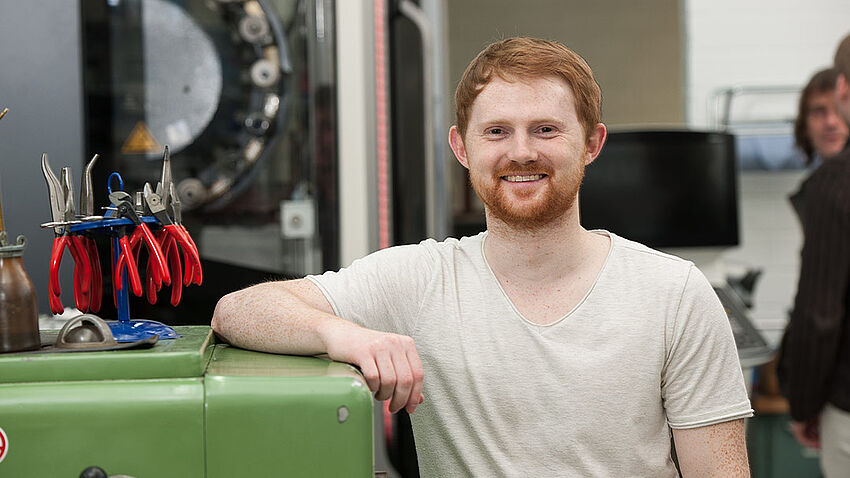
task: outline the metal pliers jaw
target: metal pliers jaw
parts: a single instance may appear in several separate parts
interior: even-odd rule
[[[126,226],[123,226],[119,239],[120,254],[116,263],[114,275],[115,281],[115,288],[120,291],[123,287],[123,278],[122,274],[126,264],[131,287],[136,296],[142,296],[141,281],[135,257],[136,253],[134,249],[144,240],[147,246],[150,258],[156,265],[155,271],[165,284],[170,284],[171,279],[162,250],[149,228],[137,215],[131,196],[122,190],[109,194],[110,202],[117,208],[117,217],[129,219],[137,226],[130,238],[127,237]]]

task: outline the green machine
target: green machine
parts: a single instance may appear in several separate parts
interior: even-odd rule
[[[0,354],[0,477],[78,477],[87,467],[98,466],[111,475],[194,478],[271,476],[328,477],[374,477],[372,397],[361,375],[351,366],[313,357],[284,356],[247,351],[216,342],[209,326],[174,327],[181,338],[160,341],[149,349],[91,352]]]

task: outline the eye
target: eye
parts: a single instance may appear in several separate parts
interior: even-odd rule
[[[553,126],[549,125],[544,125],[537,128],[537,133],[541,135],[546,137],[553,136],[557,133],[558,130]]]
[[[494,127],[486,130],[485,134],[488,135],[494,135],[496,136],[504,134],[504,129],[499,127]]]

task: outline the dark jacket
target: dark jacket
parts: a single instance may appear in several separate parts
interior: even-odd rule
[[[850,151],[846,150],[838,156],[823,163],[803,184],[799,193],[791,199],[800,217],[804,234],[799,282],[793,310],[781,347],[778,371],[783,394],[789,399],[792,419],[799,421],[806,421],[817,417],[827,402],[850,412]]]

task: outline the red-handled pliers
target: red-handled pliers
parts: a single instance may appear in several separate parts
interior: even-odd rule
[[[119,245],[121,249],[115,268],[114,275],[115,288],[120,291],[123,287],[122,273],[126,265],[131,286],[134,295],[141,296],[143,292],[137,264],[135,258],[134,244],[144,241],[148,248],[150,259],[157,265],[154,269],[163,282],[170,283],[170,277],[161,248],[149,228],[137,215],[130,195],[122,191],[117,191],[109,195],[110,202],[117,208],[117,217],[131,219],[136,226],[132,236],[128,238],[126,226],[122,226],[122,230],[119,239]]]
[[[69,168],[62,168],[62,182],[55,176],[48,162],[47,155],[42,154],[42,170],[47,184],[53,221],[52,225],[56,234],[52,247],[50,261],[48,283],[48,297],[51,310],[54,314],[60,314],[64,312],[64,307],[61,301],[61,288],[59,282],[59,270],[63,254],[66,247],[70,252],[75,262],[74,277],[74,295],[76,307],[81,311],[88,311],[91,292],[90,286],[92,274],[91,269],[91,262],[86,244],[83,238],[72,234],[70,225],[77,223],[75,210]]]
[[[102,273],[97,246],[95,240],[89,235],[82,235],[82,239],[87,251],[91,264],[91,292],[89,304],[89,310],[95,313],[99,312],[102,299]],[[79,208],[84,220],[99,220],[104,218],[101,216],[94,216],[93,188],[92,183],[92,169],[99,156],[95,154],[85,167],[81,180],[80,203]]]
[[[194,283],[199,285],[202,281],[202,268],[198,250],[185,228],[181,225],[175,224],[166,212],[166,208],[162,201],[161,196],[153,191],[149,183],[145,183],[143,193],[144,199],[148,209],[160,223],[169,236],[173,238],[176,243],[173,247],[179,246],[183,252],[185,270],[183,280],[183,285],[188,285]]]
[[[170,303],[174,306],[178,305],[182,297],[182,275],[180,258],[176,240],[173,235],[169,234],[165,229],[161,229],[156,235],[158,241],[169,264],[171,275],[171,292]],[[150,304],[155,304],[157,301],[157,293],[161,289],[162,283],[153,272],[151,263],[149,261],[147,276],[147,299]]]

